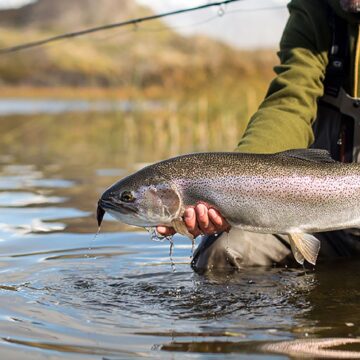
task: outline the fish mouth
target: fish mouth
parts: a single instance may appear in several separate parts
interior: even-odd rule
[[[97,212],[97,220],[99,228],[101,224],[106,211],[109,210],[120,213],[125,215],[131,213],[135,213],[136,215],[138,211],[137,209],[134,205],[125,203],[116,203],[115,204],[113,200],[105,200],[101,199],[98,201]]]
[[[97,208],[97,219],[99,229],[103,220],[104,214],[105,216],[105,211],[101,205],[101,200],[99,200]]]

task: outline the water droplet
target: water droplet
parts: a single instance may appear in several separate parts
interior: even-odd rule
[[[226,232],[226,243],[225,247],[226,257],[226,262],[230,262],[228,261],[230,260],[228,254],[229,256],[229,234],[230,233]]]
[[[101,228],[101,226],[99,226],[97,231],[94,236],[90,242],[88,247],[88,251],[90,252],[92,251],[94,246],[93,245],[96,240],[96,239],[99,235]],[[89,258],[89,254],[85,254],[84,256],[85,258]]]
[[[192,259],[194,255],[195,247],[195,238],[191,239],[192,244],[191,249],[191,254],[190,259]]]
[[[173,256],[173,252],[174,246],[173,236],[168,236],[167,239],[169,242],[170,243],[169,254],[171,265],[172,271],[175,272],[176,272],[176,269],[175,264],[172,257]]]
[[[170,243],[169,254],[171,265],[172,271],[176,273],[176,269],[175,264],[172,258],[174,245],[173,236],[163,236],[158,233],[156,229],[156,227],[145,227],[145,228],[150,234],[151,240],[157,242],[163,242],[164,240],[168,240]]]

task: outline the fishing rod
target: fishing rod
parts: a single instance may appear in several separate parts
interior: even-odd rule
[[[36,41],[25,43],[14,46],[4,48],[0,49],[0,55],[16,52],[45,45],[46,44],[62,40],[82,36],[88,34],[110,29],[134,25],[136,26],[141,23],[161,18],[185,13],[190,12],[202,10],[206,8],[215,7],[220,7],[221,10],[223,6],[228,4],[236,2],[244,1],[246,0],[225,0],[221,1],[213,2],[210,3],[188,8],[147,16],[109,24],[90,28],[78,31],[71,32],[58,35],[50,37]]]

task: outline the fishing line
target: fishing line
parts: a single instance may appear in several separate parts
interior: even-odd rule
[[[94,42],[100,41],[109,40],[113,38],[123,36],[132,34],[137,31],[138,31],[138,28],[133,28],[135,29],[124,29],[120,31],[117,31],[110,35],[104,36],[99,36],[92,38]]]
[[[205,20],[190,24],[174,26],[171,26],[171,28],[161,27],[137,27],[131,30],[120,31],[108,36],[96,38],[96,41],[108,40],[116,37],[125,35],[137,32],[148,33],[153,33],[165,31],[196,27],[210,22],[217,19],[219,15],[215,15]]]
[[[242,12],[242,13],[255,12],[268,11],[273,10],[277,10],[286,9],[286,5],[280,5],[278,6],[265,7],[253,8],[247,8],[237,9],[231,10],[226,12],[226,14],[230,14]]]
[[[153,32],[157,32],[164,31],[175,30],[191,28],[200,26],[211,22],[219,19],[229,14],[237,13],[242,12],[258,12],[272,10],[286,9],[286,6],[273,6],[271,7],[248,8],[242,9],[226,10],[222,10],[222,12],[203,20],[194,23],[171,26],[171,28],[157,27],[139,27],[133,30],[129,30],[129,32],[133,31],[142,32],[140,31]]]
[[[141,23],[148,21],[176,15],[192,12],[214,7],[219,7],[218,16],[222,16],[227,12],[224,7],[228,4],[238,2],[249,1],[251,0],[223,0],[209,3],[189,8],[186,8],[148,16],[126,20],[126,21],[108,24],[85,29],[78,31],[71,32],[58,35],[35,41],[25,43],[0,49],[0,54],[6,54],[24,50],[41,46],[58,41],[77,37],[101,31],[132,25],[137,26]]]
[[[187,28],[197,27],[215,20],[219,18],[219,15],[215,15],[208,18],[207,19],[194,23],[181,25],[173,26],[172,25],[170,29],[168,28],[159,28],[161,27],[156,28],[146,27],[142,27],[137,30],[142,31],[151,32],[164,31],[175,30]]]
[[[23,50],[40,46],[47,44],[51,42],[59,41],[65,39],[77,37],[92,33],[110,29],[132,25],[137,25],[140,23],[157,19],[170,16],[196,11],[216,6],[224,5],[230,3],[242,1],[247,1],[245,0],[225,0],[216,2],[205,4],[199,6],[161,13],[143,17],[137,18],[115,23],[89,28],[83,30],[66,33],[54,36],[40,40],[26,43],[10,47],[0,49],[0,54],[4,54]]]
[[[249,12],[257,12],[275,10],[286,9],[286,6],[271,6],[273,7],[250,8],[241,9],[227,10],[223,9],[219,14],[219,10],[217,14],[208,18],[194,23],[172,26],[171,28],[161,27],[144,27],[134,26],[134,29],[131,29],[117,32],[108,36],[96,38],[96,41],[106,40],[136,32],[148,32],[150,33],[155,32],[159,32],[173,30],[189,29],[201,26],[222,18],[224,15],[237,13],[242,12],[248,13]]]

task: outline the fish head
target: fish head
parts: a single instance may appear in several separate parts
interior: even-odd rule
[[[143,227],[152,227],[160,225],[170,225],[175,218],[178,218],[182,207],[180,196],[176,188],[172,183],[158,175],[147,171],[143,172],[140,171],[121,180],[114,184],[103,193],[98,203],[97,216],[99,227],[106,212],[121,222],[131,225]]]

